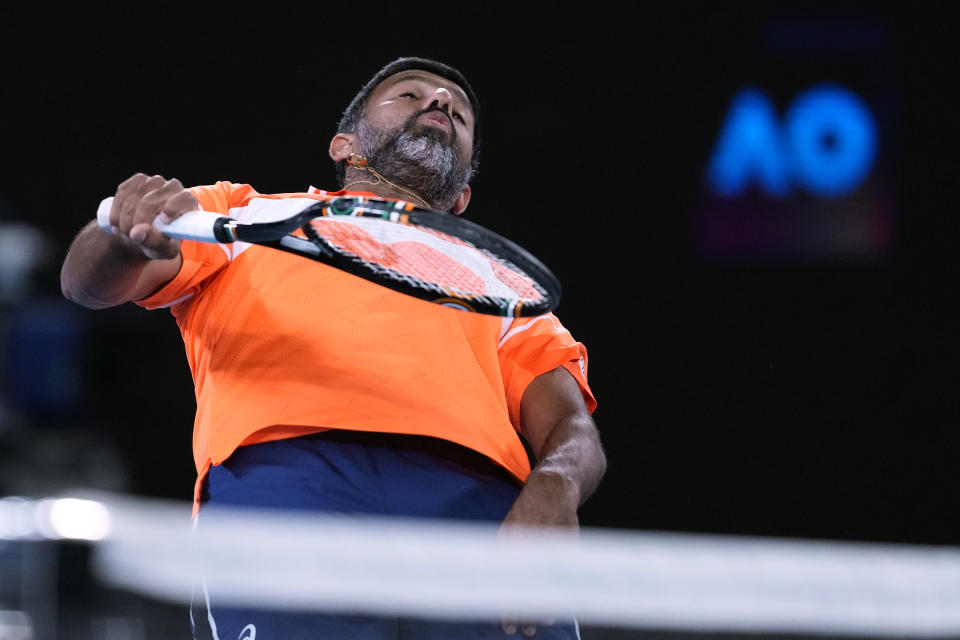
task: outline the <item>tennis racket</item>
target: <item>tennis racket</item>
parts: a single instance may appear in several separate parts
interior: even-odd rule
[[[416,207],[412,203],[373,197],[343,196],[316,202],[284,220],[246,223],[213,212],[189,211],[167,225],[155,219],[154,224],[166,236],[212,243],[247,242],[307,257],[407,295],[465,311],[497,316],[524,317],[540,315],[556,309],[561,297],[561,284],[551,271],[529,252],[498,234],[463,218]],[[110,232],[109,218],[113,197],[102,200],[97,213],[99,226]]]

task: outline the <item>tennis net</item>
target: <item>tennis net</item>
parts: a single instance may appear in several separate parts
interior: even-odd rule
[[[530,619],[575,617],[584,629],[660,630],[682,633],[830,635],[857,638],[960,638],[960,548],[585,528],[576,533],[540,530],[501,535],[496,527],[463,523],[296,514],[274,510],[202,510],[200,527],[191,527],[190,504],[110,494],[76,493],[39,500],[12,498],[0,499],[0,539],[73,540],[90,544],[93,573],[104,585],[166,602],[187,603],[198,576],[214,592],[238,605],[440,618],[485,619],[508,615]]]

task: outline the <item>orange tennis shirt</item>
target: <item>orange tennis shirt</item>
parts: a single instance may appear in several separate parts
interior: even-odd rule
[[[562,365],[577,379],[590,412],[597,406],[587,381],[587,351],[552,314],[522,319],[493,317],[456,310],[413,298],[303,257],[246,243],[222,244],[181,241],[183,264],[178,274],[157,292],[136,303],[149,309],[169,308],[180,327],[195,387],[197,407],[192,447],[198,473],[195,502],[208,467],[224,462],[238,446],[298,436],[332,428],[429,436],[451,441],[480,452],[524,482],[531,469],[520,437],[519,408],[524,390],[535,377]],[[348,193],[311,190],[304,193],[260,195],[249,185],[222,182],[190,189],[204,208],[247,222],[286,218],[314,201]]]

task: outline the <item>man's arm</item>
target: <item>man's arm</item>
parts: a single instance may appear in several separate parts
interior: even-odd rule
[[[179,272],[181,261],[179,252],[175,258],[167,260],[151,260],[135,245],[121,236],[105,234],[94,221],[86,226],[73,241],[65,259],[61,272],[61,289],[66,298],[83,306],[93,309],[100,309],[143,298],[156,291]]]
[[[170,220],[197,207],[197,199],[175,179],[168,181],[161,177],[136,174],[120,185],[114,198],[110,219],[114,234],[104,233],[94,221],[87,225],[72,242],[61,270],[61,288],[65,297],[88,308],[99,309],[146,297],[156,291],[176,275],[182,264],[179,240],[167,238],[153,226],[153,220],[161,214]]]
[[[577,509],[597,488],[606,470],[606,458],[596,426],[588,411],[579,386],[573,376],[562,366],[536,377],[525,390],[520,406],[520,418],[523,431],[532,449],[537,461],[523,489],[504,521],[504,526],[555,526],[578,527]]]

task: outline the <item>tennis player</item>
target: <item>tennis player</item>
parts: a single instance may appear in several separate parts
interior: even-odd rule
[[[207,505],[260,507],[384,516],[500,522],[503,530],[521,527],[578,527],[578,508],[597,489],[607,464],[592,414],[597,404],[587,380],[587,352],[553,314],[521,319],[486,316],[424,302],[297,256],[247,244],[221,245],[166,238],[151,223],[159,215],[171,220],[198,207],[243,220],[274,219],[298,199],[357,194],[406,200],[431,209],[460,214],[468,207],[480,147],[478,99],[460,71],[438,61],[408,57],[390,62],[365,83],[345,111],[328,148],[342,184],[341,190],[262,195],[249,185],[229,182],[186,188],[177,180],[136,174],[117,187],[111,214],[112,235],[91,222],[73,241],[62,268],[62,289],[67,298],[92,309],[133,302],[148,309],[170,309],[182,333],[198,399],[193,444],[198,477],[194,496],[196,525],[202,528]],[[580,637],[575,620],[546,624],[533,621],[454,622],[238,608],[199,588],[190,612],[195,638],[429,638]]]

